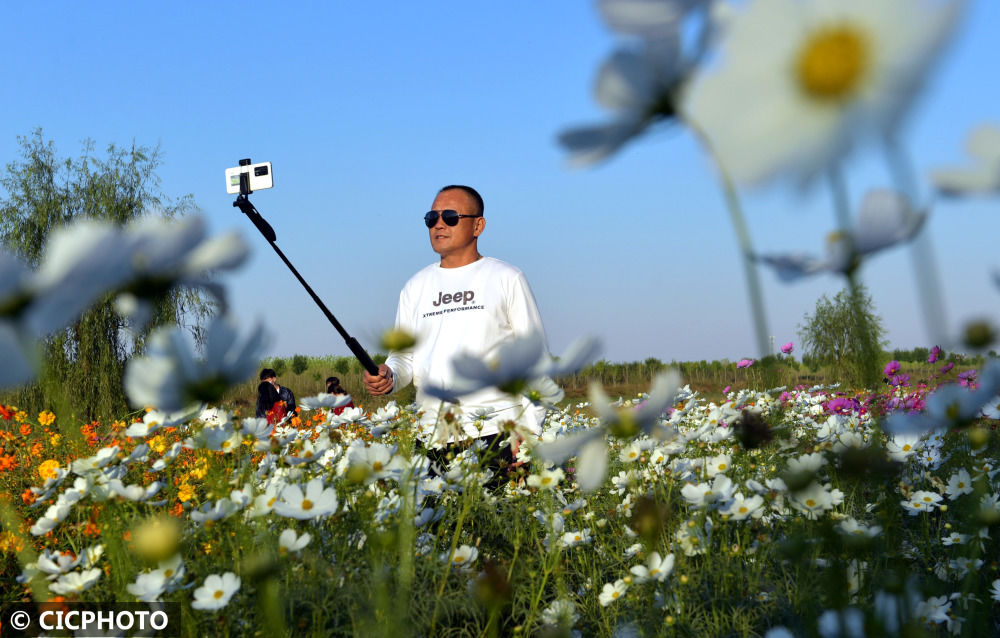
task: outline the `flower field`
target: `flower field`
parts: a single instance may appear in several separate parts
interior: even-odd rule
[[[996,418],[973,418],[997,389],[996,367],[935,390],[899,382],[883,394],[853,394],[826,387],[731,392],[717,404],[661,376],[650,394],[596,406],[586,402],[549,410],[540,443],[528,442],[519,457],[527,462],[509,475],[492,478],[489,460],[497,451],[470,448],[432,465],[414,439],[414,413],[393,403],[370,414],[359,408],[333,414],[331,396],[312,397],[278,426],[216,407],[169,415],[152,409],[112,423],[74,424],[51,412],[27,414],[10,405],[0,409],[0,472],[5,530],[1,535],[3,600],[164,601],[181,603],[184,635],[615,635],[992,635],[999,631],[1000,579],[996,557],[1000,518]],[[602,449],[557,450],[582,436]],[[569,460],[558,464],[542,460],[562,452]],[[591,401],[607,399],[595,387]]]

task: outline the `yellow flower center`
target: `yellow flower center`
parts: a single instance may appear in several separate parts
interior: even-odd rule
[[[619,597],[620,593],[621,592],[615,591],[611,595],[613,599],[617,599]]]
[[[910,451],[911,449],[911,448],[910,444],[905,444],[902,449],[904,450],[902,451]]]
[[[307,511],[312,509],[314,505],[312,501],[308,499],[304,499],[301,504],[302,509]]]
[[[816,505],[816,501],[812,499],[806,499],[805,504],[810,508],[815,506]]]
[[[840,25],[820,29],[812,33],[806,40],[799,53],[796,70],[798,82],[801,88],[809,97],[826,101],[842,101],[855,92],[869,67],[870,50],[864,34],[852,25]]]
[[[931,497],[927,496],[925,496],[923,500],[925,501],[923,502],[928,502],[928,503],[932,501]]]
[[[383,464],[379,461],[375,461],[372,466],[374,471],[379,471],[383,468]]]
[[[224,593],[222,590],[216,590],[212,596],[216,599],[220,599],[223,597]]]
[[[748,512],[748,508],[746,506],[742,506],[739,508],[739,512],[742,514],[744,514]]]
[[[543,477],[541,480],[541,484],[546,485],[548,485],[552,481],[551,477]]]

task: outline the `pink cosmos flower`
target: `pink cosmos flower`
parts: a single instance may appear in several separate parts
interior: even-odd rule
[[[737,364],[737,368],[748,368],[754,364],[754,359],[741,359]]]
[[[886,377],[891,377],[897,374],[901,367],[898,361],[893,360],[888,363],[883,372]]]
[[[941,357],[942,352],[939,346],[935,345],[931,350],[927,361],[932,364],[936,362]]]
[[[781,347],[781,352],[787,355],[791,354],[794,348],[793,342],[789,342]]]

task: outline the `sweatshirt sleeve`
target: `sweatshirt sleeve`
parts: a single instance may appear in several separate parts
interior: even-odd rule
[[[392,370],[394,383],[391,393],[395,393],[405,387],[413,380],[413,353],[411,349],[389,353],[385,363]],[[409,288],[405,287],[401,291],[394,325],[396,329],[403,330],[412,335],[416,335],[416,327],[413,323],[413,312],[407,292]]]
[[[548,350],[547,341],[543,324],[533,293],[523,273],[518,272],[516,276],[511,280],[507,294],[507,312],[512,330],[517,337],[523,337],[533,333],[541,335],[545,344],[546,353]]]

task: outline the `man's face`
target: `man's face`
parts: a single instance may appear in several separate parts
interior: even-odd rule
[[[277,385],[277,381],[275,376],[273,376],[265,379],[265,380],[273,385]]]
[[[485,225],[485,221],[482,217],[470,218],[460,218],[456,226],[448,226],[439,215],[437,222],[429,231],[429,235],[432,249],[442,257],[455,253],[459,253],[475,243]],[[472,215],[478,213],[474,200],[461,189],[451,189],[438,194],[432,205],[432,210],[439,211],[450,209],[454,210],[463,215]]]

